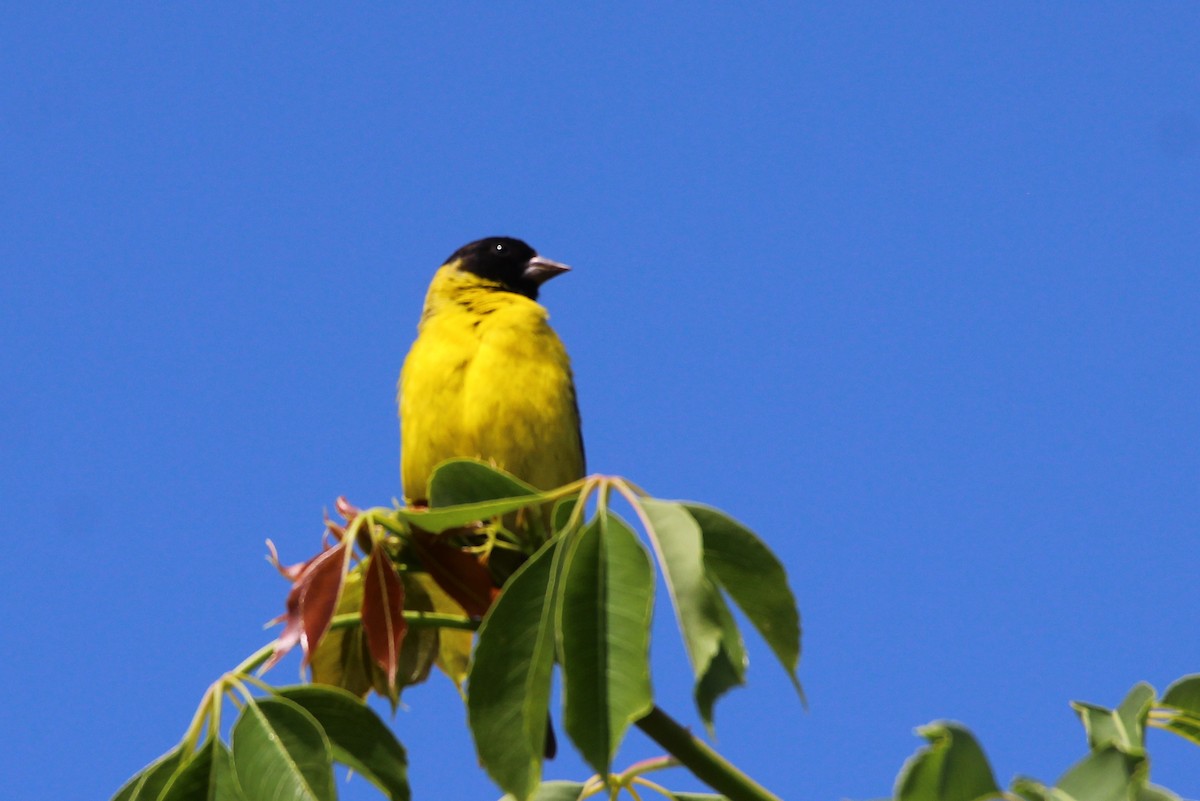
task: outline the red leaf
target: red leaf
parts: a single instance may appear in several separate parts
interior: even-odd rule
[[[272,540],[268,539],[265,541],[269,551],[268,560],[284,577],[293,582],[298,578],[310,562],[302,562],[287,566],[283,566],[279,561],[277,551]]]
[[[299,610],[299,593],[293,585],[292,591],[288,595],[285,614],[271,621],[270,624],[285,623],[285,628],[276,640],[273,653],[261,669],[261,673],[269,670],[291,651],[300,640],[302,625]]]
[[[340,543],[344,538],[345,532],[345,527],[341,525],[334,523],[330,517],[326,514],[324,518],[324,522],[326,530],[323,540],[327,544],[330,539]]]
[[[338,513],[346,520],[347,524],[353,521],[360,511],[357,507],[353,506],[344,496],[340,496],[336,499],[335,506]]]
[[[339,542],[344,538],[347,526],[360,514],[360,510],[349,502],[344,496],[339,496],[335,502],[335,507],[338,514],[345,519],[346,525],[334,523],[326,513],[324,520],[326,528],[326,537]]]
[[[309,656],[327,630],[335,611],[345,577],[346,562],[344,556],[348,545],[344,542],[325,551],[311,562],[305,573],[297,583],[301,589],[299,609],[303,624],[301,643],[304,653],[303,665],[307,665]]]
[[[425,569],[439,586],[459,604],[470,617],[481,617],[486,613],[498,591],[486,566],[481,563],[476,555],[467,550],[446,544],[440,537],[413,528],[411,537]]]
[[[307,665],[311,653],[327,631],[340,595],[345,576],[345,555],[346,543],[327,549],[303,565],[287,597],[285,614],[274,622],[285,622],[285,627],[277,640],[274,653],[262,668],[264,672],[272,667],[299,642],[304,652],[303,664]]]
[[[364,591],[361,612],[362,623],[371,657],[386,674],[389,689],[395,689],[401,648],[407,629],[407,623],[402,614],[405,600],[404,588],[388,555],[382,548],[376,548],[366,560],[364,567]]]

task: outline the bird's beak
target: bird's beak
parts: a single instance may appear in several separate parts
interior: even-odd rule
[[[535,256],[528,261],[521,278],[539,285],[550,279],[571,269],[567,265],[538,256]]]

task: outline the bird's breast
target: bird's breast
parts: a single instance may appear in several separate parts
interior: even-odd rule
[[[430,473],[439,462],[458,455],[487,460],[536,486],[549,489],[580,477],[583,470],[579,441],[579,425],[569,361],[563,345],[549,325],[544,308],[528,301],[472,308],[458,304],[445,306],[437,313],[427,317],[405,363],[401,381],[402,475],[406,495],[411,499],[423,496]]]

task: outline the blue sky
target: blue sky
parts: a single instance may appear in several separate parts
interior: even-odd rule
[[[360,505],[386,504],[399,492],[394,385],[431,272],[458,245],[487,234],[517,235],[576,269],[542,294],[574,360],[591,470],[628,476],[657,495],[711,502],[752,525],[786,562],[805,620],[805,714],[761,641],[750,634],[750,684],[717,706],[719,749],[786,799],[884,797],[924,722],[952,717],[975,729],[1003,783],[1019,772],[1051,780],[1085,748],[1068,699],[1115,704],[1138,679],[1159,686],[1200,668],[1196,574],[1200,501],[1200,8],[1192,4],[839,4],[832,10],[680,3],[646,6],[460,4],[275,9],[255,5],[106,4],[9,8],[0,31],[0,410],[0,491],[11,523],[2,574],[6,790],[14,798],[101,798],[178,739],[206,685],[265,641],[260,624],[281,611],[286,586],[262,559],[267,536],[293,561],[316,549],[322,511],[341,493]],[[453,688],[442,678],[408,695],[395,727],[410,751],[416,798],[497,798],[475,763]],[[659,607],[653,648],[659,704],[690,723],[688,669],[667,608]],[[1200,796],[1200,753],[1155,732],[1155,778],[1185,795]],[[551,765],[550,776],[584,778],[588,771],[569,754]],[[619,764],[655,753],[635,736]],[[297,665],[285,662],[270,678],[291,681]],[[342,797],[375,798],[356,780]]]

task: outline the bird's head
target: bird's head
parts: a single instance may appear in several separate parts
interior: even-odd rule
[[[447,265],[457,263],[457,269],[498,284],[501,288],[536,300],[540,285],[551,278],[569,270],[568,266],[539,256],[535,250],[521,240],[507,237],[489,237],[468,244],[460,248],[446,260]]]

